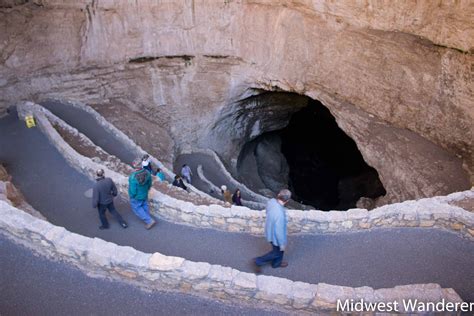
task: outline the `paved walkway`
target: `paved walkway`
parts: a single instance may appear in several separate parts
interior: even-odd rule
[[[102,126],[88,113],[75,107],[56,101],[45,101],[40,104],[48,109],[57,116],[64,120],[65,122],[74,127],[87,136],[90,140],[103,149],[108,153],[117,157],[124,162],[130,164],[135,158],[113,134]],[[180,155],[176,160],[174,166],[175,172],[180,173],[182,164],[186,163],[191,167],[194,174],[192,184],[197,188],[219,199],[223,199],[220,195],[213,192],[209,192],[208,185],[200,180],[197,173],[197,167],[199,164],[203,165],[205,176],[213,183],[220,188],[221,184],[226,184],[233,194],[236,188],[228,183],[227,178],[218,171],[214,161],[208,155],[195,153],[191,155]],[[243,193],[243,200],[253,200],[244,194]]]
[[[80,132],[88,136],[96,145],[100,147],[108,153],[117,157],[125,163],[130,165],[136,157],[134,154],[127,150],[120,140],[113,135],[109,130],[98,124],[92,115],[84,111],[73,106],[64,105],[57,101],[47,101],[40,104],[59,117],[71,126],[75,127]],[[91,125],[95,128],[90,128]]]
[[[81,271],[65,263],[53,261],[34,255],[31,251],[12,242],[0,234],[0,300],[0,316],[29,315],[146,315],[284,315],[280,312],[220,303],[215,301],[178,293],[156,291],[152,292],[145,292],[134,286],[125,283],[99,278],[90,278]]]
[[[99,223],[96,211],[91,208],[89,200],[83,194],[92,186],[92,182],[69,166],[38,129],[28,129],[12,115],[0,120],[0,162],[6,163],[8,171],[13,175],[13,181],[22,191],[30,203],[40,211],[54,224],[65,227],[69,230],[86,236],[97,237],[122,245],[128,245],[145,252],[158,251],[167,255],[180,256],[195,261],[201,261],[228,266],[251,273],[250,259],[267,251],[269,247],[262,238],[242,234],[226,233],[208,229],[197,229],[162,221],[150,231],[146,231],[136,217],[131,213],[128,203],[119,200],[116,204],[130,225],[125,231],[111,219],[111,229],[102,231],[98,229]],[[391,287],[404,284],[436,282],[443,287],[453,287],[465,300],[474,301],[474,243],[459,238],[453,234],[437,230],[421,229],[388,229],[366,232],[332,235],[290,236],[286,257],[291,264],[285,269],[265,269],[263,273],[311,283],[323,282],[332,284],[352,286],[370,286],[376,288]]]
[[[207,193],[217,199],[222,200],[222,196],[217,192],[209,190],[209,185],[200,179],[198,175],[197,168],[199,164],[203,165],[203,172],[206,178],[218,187],[220,188],[221,185],[226,183],[225,178],[216,171],[214,171],[216,169],[210,169],[208,164],[212,164],[212,163],[205,154],[185,154],[183,155],[179,155],[176,159],[173,167],[176,174],[181,174],[181,169],[183,164],[187,164],[191,169],[193,174],[192,179],[192,185],[204,192]],[[200,162],[202,161],[198,157],[202,157],[206,163]],[[212,174],[208,174],[208,170],[213,170]]]

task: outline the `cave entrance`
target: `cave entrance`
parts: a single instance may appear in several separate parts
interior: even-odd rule
[[[294,196],[294,200],[303,204],[310,205],[320,210],[344,210],[355,207],[358,200],[362,197],[373,199],[386,194],[385,190],[379,178],[377,171],[365,162],[354,141],[339,128],[335,119],[329,111],[321,102],[307,98],[307,105],[291,115],[289,122],[283,129],[264,133],[246,144],[240,154],[238,168],[240,179],[247,183],[258,192],[263,193],[261,187],[276,192],[283,186],[288,186]],[[258,179],[253,175],[258,174]]]
[[[295,199],[322,210],[337,209],[341,210],[355,207],[356,203],[361,197],[376,198],[386,193],[375,169],[367,165],[353,140],[338,127],[336,121],[327,108],[318,101],[309,98],[307,106],[292,116],[287,127],[277,132],[281,139],[281,150],[287,161],[289,168],[289,187],[295,195]]]

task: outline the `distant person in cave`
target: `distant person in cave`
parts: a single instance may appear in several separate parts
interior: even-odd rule
[[[236,190],[232,196],[232,200],[233,204],[238,206],[242,206],[241,197],[241,193],[240,189],[236,189]]]
[[[187,191],[187,188],[181,176],[177,175],[176,175],[174,180],[172,184],[172,185],[177,187],[182,188],[182,189]]]
[[[221,193],[223,196],[224,201],[226,204],[227,205],[231,205],[232,203],[232,196],[231,192],[227,189],[226,185],[222,185],[221,188]]]
[[[93,208],[98,208],[99,218],[101,222],[99,229],[109,229],[109,224],[105,214],[106,210],[108,209],[110,213],[114,216],[123,228],[127,228],[128,226],[116,209],[113,202],[114,197],[118,195],[117,189],[115,184],[111,178],[106,178],[103,168],[96,171],[96,183],[94,184],[93,191],[92,202]]]
[[[185,179],[187,183],[191,184],[191,177],[193,174],[190,167],[186,164],[183,164],[181,171],[181,176]]]
[[[153,173],[153,170],[151,160],[149,155],[147,154],[145,154],[142,158],[142,167],[151,173]]]
[[[291,197],[291,191],[284,189],[278,193],[277,198],[272,199],[267,202],[266,211],[265,234],[266,240],[272,244],[272,250],[266,254],[260,257],[254,258],[255,269],[255,273],[261,273],[261,267],[267,263],[271,263],[272,268],[283,268],[288,266],[288,263],[283,261],[283,257],[287,244],[287,218],[285,205],[287,204]]]
[[[165,179],[165,173],[164,175],[163,171],[159,168],[158,167],[155,175],[159,180],[160,181],[162,182],[165,181],[166,177]]]
[[[145,222],[145,228],[148,229],[152,228],[156,223],[156,222],[150,215],[148,203],[148,193],[152,185],[152,177],[149,171],[144,168],[142,164],[143,160],[138,158],[133,161],[132,165],[135,170],[129,177],[129,187],[128,191],[130,199],[130,203],[133,211],[135,215]]]

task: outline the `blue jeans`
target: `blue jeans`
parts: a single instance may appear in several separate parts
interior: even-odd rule
[[[149,224],[153,221],[150,215],[147,200],[140,200],[130,199],[130,202],[132,210],[136,215],[138,217],[142,220],[147,224]]]
[[[273,268],[277,268],[280,266],[283,259],[284,251],[280,251],[280,250],[279,246],[276,246],[272,244],[272,250],[266,254],[262,256],[255,259],[255,264],[258,266],[262,266],[266,264],[271,262],[271,264]]]

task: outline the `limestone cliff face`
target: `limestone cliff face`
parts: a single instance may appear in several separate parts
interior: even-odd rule
[[[446,193],[466,188],[474,182],[474,70],[474,4],[470,1],[327,1],[294,0],[290,1],[259,0],[239,1],[125,1],[113,0],[69,1],[47,0],[0,2],[0,52],[0,106],[5,107],[18,100],[58,97],[93,103],[119,102],[142,112],[166,129],[174,140],[178,151],[191,150],[195,147],[212,147],[232,164],[244,142],[286,123],[282,120],[292,111],[286,106],[268,111],[261,107],[241,109],[243,100],[263,90],[296,92],[319,100],[329,108],[344,131],[355,140],[366,161],[377,169],[388,192],[386,202]],[[228,120],[241,113],[240,120]]]

